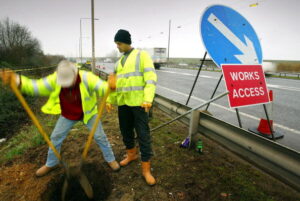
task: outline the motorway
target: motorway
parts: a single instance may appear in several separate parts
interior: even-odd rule
[[[300,80],[296,80],[277,78],[266,78],[267,83],[269,90],[273,90],[274,97],[273,106],[273,111],[271,117],[274,122],[274,131],[284,135],[283,139],[277,139],[276,142],[298,151],[300,153]],[[158,76],[157,94],[164,96],[179,103],[186,104],[187,99],[196,76],[197,72],[196,70],[179,69],[169,68],[162,68],[156,71]],[[190,100],[188,105],[191,107],[198,105],[209,99],[213,92],[221,75],[221,72],[202,71],[196,85],[191,99]],[[247,130],[250,128],[257,128],[261,118],[266,118],[262,104],[254,106],[243,107],[239,109],[243,128]],[[238,126],[238,122],[235,110],[230,108],[229,107],[227,96],[211,104],[208,111],[218,118],[234,125]],[[216,95],[226,91],[224,81],[222,81],[216,93]]]

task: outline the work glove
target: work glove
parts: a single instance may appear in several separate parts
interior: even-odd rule
[[[141,107],[145,109],[145,112],[149,112],[150,108],[152,107],[152,103],[148,102],[143,102],[141,106]]]
[[[108,103],[106,103],[106,110],[109,114],[113,109],[113,108],[112,104]]]
[[[111,90],[115,90],[116,88],[117,77],[116,74],[110,74],[108,77],[108,85]]]
[[[0,70],[0,78],[2,79],[2,83],[5,85],[10,85],[13,81],[18,87],[20,84],[20,76],[12,71],[13,70],[7,69],[4,69]]]

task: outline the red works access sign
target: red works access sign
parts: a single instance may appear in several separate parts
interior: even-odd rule
[[[262,65],[242,65],[226,64],[222,65],[222,69],[227,89],[229,92],[228,96],[229,100],[230,107],[238,107],[259,104],[268,103],[269,101],[268,90],[266,84],[265,77],[262,69]]]

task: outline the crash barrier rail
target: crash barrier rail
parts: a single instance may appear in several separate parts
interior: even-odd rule
[[[95,69],[96,73],[96,75],[98,75],[101,79],[106,80],[108,79],[108,73],[105,72],[98,69]]]
[[[20,69],[12,69],[12,71],[17,72],[31,71],[36,70],[46,69],[53,68],[54,68],[58,65],[51,65],[53,66],[43,67],[35,67]]]
[[[18,68],[14,67],[10,68],[13,72],[20,74],[31,76],[33,75],[38,76],[45,76],[51,72],[55,69],[57,65],[51,65],[53,66],[49,66],[45,67],[46,66],[40,67],[34,67]],[[0,66],[0,69],[4,69],[7,67],[4,67]]]
[[[296,151],[272,141],[230,124],[205,113],[201,112],[200,113],[198,128],[198,132],[207,137],[219,143],[231,151],[268,173],[297,190],[300,191],[300,153]],[[171,116],[175,117],[183,114],[192,109],[191,108],[164,97],[156,94],[154,105]],[[192,115],[186,115],[179,120],[189,126],[191,119]]]
[[[96,70],[96,74],[104,80],[107,80],[108,78],[108,74],[104,72],[97,69]]]
[[[168,66],[168,68],[174,68],[183,69],[198,70],[200,66],[194,65],[181,66],[177,65],[171,65],[173,66]],[[215,66],[208,66],[204,65],[202,68],[202,70],[211,71],[221,72],[221,69]],[[161,67],[165,67],[167,66],[163,66]]]
[[[294,77],[300,79],[300,73],[286,72],[267,72],[264,74],[269,75],[273,76],[271,75],[273,75],[281,77]]]

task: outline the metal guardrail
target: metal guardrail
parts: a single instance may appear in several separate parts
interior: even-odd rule
[[[289,76],[290,77],[294,77],[300,79],[300,73],[285,72],[276,72],[272,73],[268,73],[266,74],[275,75],[281,77],[285,77]]]
[[[300,192],[300,153],[289,148],[240,128],[204,113],[200,113],[199,127],[198,131],[205,136],[216,141],[224,146],[228,149],[251,163],[267,172]],[[161,110],[174,117],[182,114],[191,109],[188,107],[159,95],[156,95],[155,100],[155,105]],[[181,119],[182,122],[188,125],[190,116],[189,114]]]
[[[108,74],[102,71],[100,71],[96,69],[96,73],[97,72],[99,77],[104,80],[107,80],[108,78]]]

